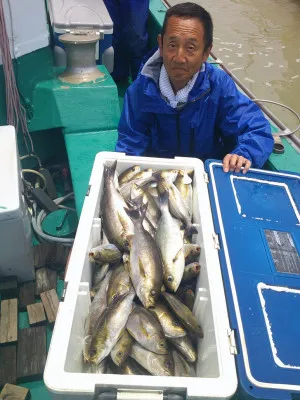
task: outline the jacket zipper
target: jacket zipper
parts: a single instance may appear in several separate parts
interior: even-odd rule
[[[176,127],[177,139],[179,151],[179,155],[181,155],[181,144],[180,125],[180,115],[181,111],[177,111],[176,118]],[[196,129],[192,128],[191,133],[191,139],[190,150],[190,154],[193,154],[194,149],[195,135],[195,130]],[[209,89],[203,93],[197,98],[191,101],[191,103],[199,100],[211,91]]]
[[[177,138],[179,153],[180,156],[181,154],[181,146],[180,129],[180,111],[177,111],[176,118],[176,128]]]

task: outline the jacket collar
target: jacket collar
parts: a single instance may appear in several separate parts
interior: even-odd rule
[[[161,67],[163,63],[163,60],[159,53],[159,50],[156,48],[149,53],[148,58],[142,66],[141,65],[140,75],[145,78],[144,94],[157,100],[157,97],[163,98],[160,92],[158,83],[160,72]],[[188,97],[188,102],[194,102],[199,98],[206,92],[210,90],[210,82],[211,68],[214,68],[209,64],[205,62],[205,71],[199,73],[198,77]]]

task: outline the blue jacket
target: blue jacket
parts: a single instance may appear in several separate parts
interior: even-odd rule
[[[189,94],[188,101],[183,107],[172,108],[162,96],[159,89],[158,82],[162,60],[157,50],[148,60],[142,68],[137,78],[127,90],[124,100],[124,104],[118,128],[119,135],[116,147],[116,151],[132,155],[164,157],[168,158],[177,156],[196,157],[205,160],[210,158],[221,159],[228,153],[233,153],[243,156],[252,162],[252,167],[262,167],[273,149],[273,140],[269,123],[257,105],[239,91],[230,77],[223,71],[208,63],[204,71],[200,73],[193,88]]]

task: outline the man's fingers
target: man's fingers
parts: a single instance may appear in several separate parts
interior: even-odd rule
[[[243,170],[243,174],[246,174],[251,166],[252,162],[251,164],[251,161],[246,159],[245,165]]]
[[[242,167],[246,162],[246,159],[244,157],[240,156],[238,159],[238,161],[236,165],[235,172],[238,173],[239,173]]]
[[[232,156],[232,154],[228,154],[224,157],[223,162],[223,170],[224,172],[228,172],[229,170],[229,163]]]
[[[233,172],[235,169],[239,156],[238,156],[235,154],[233,154],[230,160],[229,166],[230,170],[230,172]]]

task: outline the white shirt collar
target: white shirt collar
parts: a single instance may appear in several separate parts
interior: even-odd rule
[[[159,82],[159,86],[161,94],[167,99],[169,103],[172,108],[176,108],[179,103],[186,103],[188,99],[188,96],[193,87],[200,72],[205,71],[205,64],[203,63],[200,71],[196,73],[183,89],[179,90],[175,95],[173,90],[166,70],[163,64],[160,71]]]

